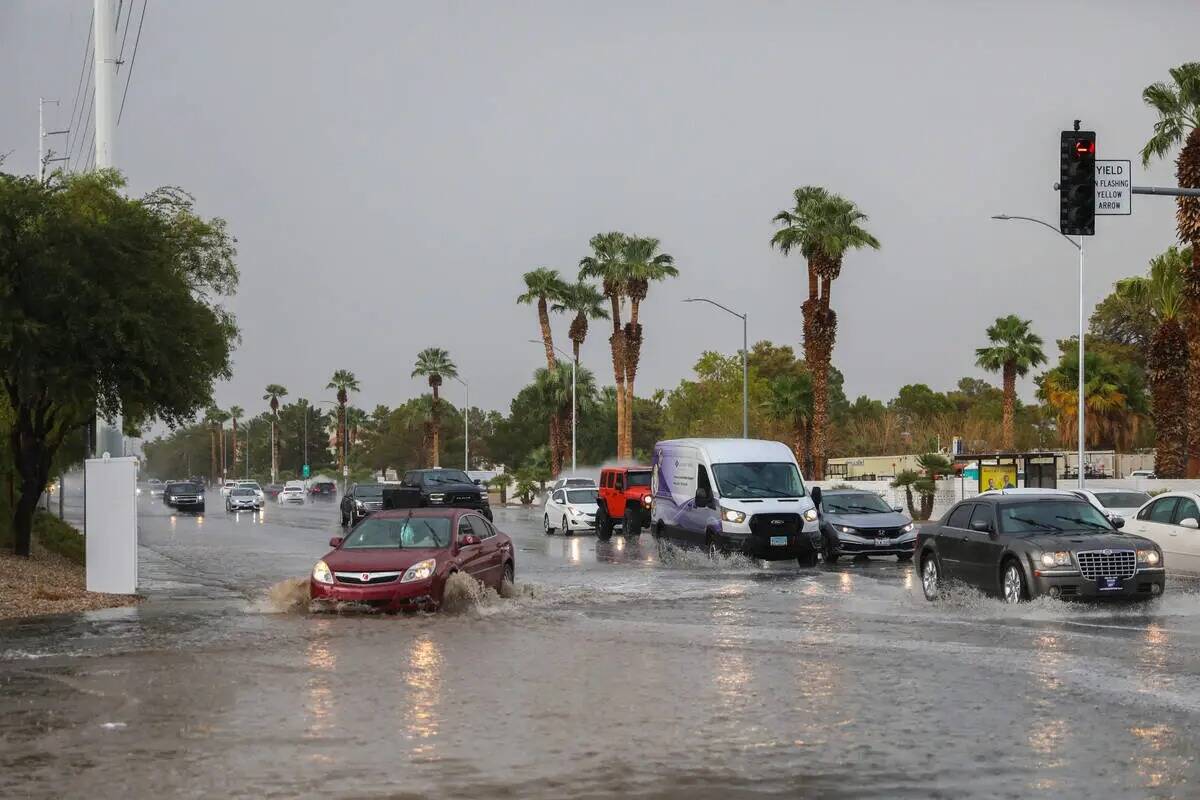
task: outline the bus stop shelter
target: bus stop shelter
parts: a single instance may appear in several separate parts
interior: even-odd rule
[[[958,456],[959,460],[975,460],[978,464],[978,492],[1001,489],[1022,487],[1031,488],[1057,488],[1058,462],[1059,456],[1052,452],[1034,452],[1030,453],[989,453],[973,454]]]

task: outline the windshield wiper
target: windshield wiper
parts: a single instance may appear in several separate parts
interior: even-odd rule
[[[1086,526],[1090,529],[1097,530],[1109,531],[1110,528],[1096,523],[1090,522],[1082,518],[1057,515],[1056,518]]]
[[[1060,532],[1064,529],[1059,526],[1029,518],[1012,516],[1008,518],[1014,521],[1029,525],[1041,530],[1056,532]]]
[[[857,510],[861,513],[887,513],[876,508],[858,505],[852,505],[845,508]]]

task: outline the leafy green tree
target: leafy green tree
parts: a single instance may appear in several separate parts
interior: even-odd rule
[[[679,275],[673,256],[659,251],[660,241],[654,237],[632,236],[626,239],[622,250],[623,268],[625,279],[625,293],[630,301],[630,320],[624,327],[625,406],[630,409],[634,401],[635,385],[643,340],[643,330],[639,317],[641,303],[646,299],[650,285]],[[633,414],[627,414],[624,421],[625,429],[618,434],[618,458],[633,458]]]
[[[609,319],[609,313],[604,307],[604,296],[594,286],[584,281],[564,286],[559,301],[552,306],[554,312],[571,312],[575,314],[570,325],[568,337],[572,342],[574,362],[579,363],[580,351],[588,333],[590,320],[601,319]]]
[[[844,257],[849,251],[866,247],[879,250],[880,243],[863,225],[868,219],[854,203],[821,187],[805,186],[794,190],[794,208],[780,212],[772,219],[779,227],[770,242],[785,255],[797,249],[806,260],[808,271],[808,298],[803,304],[805,361],[812,374],[814,403],[812,444],[813,478],[820,481],[824,478],[830,420],[829,401],[829,370],[836,333],[836,315],[830,304],[831,283],[840,275]]]
[[[793,448],[799,463],[808,475],[812,473],[809,458],[810,426],[812,415],[813,401],[811,376],[806,373],[800,375],[783,374],[770,382],[763,408],[769,417],[788,426],[793,432]]]
[[[159,420],[171,425],[183,424],[211,402],[213,380],[230,376],[230,349],[238,334],[233,318],[219,303],[236,288],[235,246],[222,220],[199,217],[189,196],[177,189],[159,189],[138,199],[123,196],[124,181],[116,171],[102,170],[82,175],[54,175],[46,182],[0,172],[0,384],[12,413],[8,447],[18,486],[12,517],[15,553],[30,555],[33,513],[59,452],[67,440],[76,438],[97,413],[110,419],[121,413],[132,427]]]
[[[543,412],[547,417],[561,420],[561,437],[548,443],[551,449],[551,474],[556,476],[560,474],[570,451],[570,439],[572,404],[572,365],[557,360],[553,370],[541,368],[535,372],[534,381]],[[575,393],[577,402],[582,405],[591,404],[596,392],[594,377],[590,370],[580,366],[575,368]]]
[[[279,384],[272,383],[267,385],[262,399],[267,400],[271,413],[271,451],[270,455],[271,465],[270,481],[275,484],[278,480],[279,464],[279,450],[277,433],[278,415],[280,400],[288,394],[287,388]]]
[[[229,416],[231,423],[231,443],[230,448],[232,452],[230,458],[232,469],[232,474],[238,474],[237,467],[239,460],[238,429],[238,423],[245,415],[245,410],[240,406],[236,405],[232,405],[229,410]]]
[[[411,377],[426,377],[432,393],[432,400],[430,416],[430,451],[433,467],[440,466],[440,440],[441,406],[439,392],[444,378],[457,378],[457,369],[446,350],[435,347],[423,349],[418,355]]]
[[[1178,186],[1182,188],[1200,188],[1200,62],[1191,62],[1169,69],[1170,82],[1157,82],[1145,88],[1142,100],[1158,114],[1153,134],[1141,151],[1143,165],[1148,166],[1155,159],[1165,158],[1175,147],[1181,146],[1176,162]],[[1185,271],[1182,286],[1184,317],[1189,345],[1188,405],[1192,410],[1200,408],[1200,197],[1178,197],[1176,218],[1179,242],[1192,246],[1191,262]],[[1192,413],[1189,417],[1186,438],[1188,453],[1186,472],[1188,478],[1200,478],[1200,414]]]
[[[1015,315],[1009,315],[998,319],[986,330],[991,346],[976,350],[977,365],[984,370],[1002,373],[1004,400],[1002,449],[1012,451],[1015,445],[1015,410],[1016,394],[1015,385],[1017,377],[1023,377],[1033,368],[1047,362],[1042,347],[1044,341],[1030,330],[1031,321],[1021,319]]]
[[[1088,340],[1085,356],[1085,440],[1088,446],[1124,450],[1132,446],[1148,407],[1145,389],[1145,379],[1139,356],[1134,349],[1113,343]],[[1077,437],[1078,365],[1077,339],[1072,337],[1058,342],[1060,356],[1058,364],[1036,379],[1039,398],[1053,409],[1061,444],[1068,447]]]
[[[891,405],[908,423],[919,420],[926,421],[937,415],[948,413],[954,406],[945,394],[935,391],[925,384],[910,384],[901,387]]]
[[[338,406],[337,435],[338,465],[339,471],[347,462],[348,443],[349,439],[346,412],[350,392],[360,392],[360,385],[354,373],[348,370],[340,369],[335,371],[325,389],[335,389]]]

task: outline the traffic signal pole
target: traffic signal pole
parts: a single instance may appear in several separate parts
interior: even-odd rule
[[[1078,238],[1079,262],[1079,289],[1078,306],[1079,312],[1078,329],[1079,333],[1078,350],[1078,405],[1077,409],[1078,447],[1078,473],[1077,477],[1079,489],[1085,489],[1084,455],[1085,451],[1085,408],[1084,321],[1085,317],[1084,294],[1085,261],[1084,246],[1084,238],[1081,234]]]

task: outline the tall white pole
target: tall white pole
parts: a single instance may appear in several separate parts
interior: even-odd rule
[[[576,474],[577,460],[577,404],[576,385],[577,367],[576,360],[572,357],[572,475]]]
[[[463,380],[465,391],[464,422],[464,434],[465,438],[464,445],[464,472],[469,471],[469,411],[470,407],[469,400],[469,384]]]
[[[95,21],[94,28],[94,45],[95,63],[94,67],[95,167],[99,169],[111,168],[115,166],[116,79],[118,66],[115,50],[115,37],[116,17],[115,0],[93,0]],[[124,456],[123,426],[121,415],[117,414],[111,423],[97,417],[97,454],[110,453],[115,456]]]
[[[742,315],[743,323],[743,351],[742,355],[743,367],[743,438],[748,440],[748,339],[747,330],[748,314]]]
[[[1085,487],[1085,470],[1084,466],[1085,444],[1085,374],[1084,357],[1085,353],[1084,338],[1085,334],[1084,319],[1084,236],[1079,236],[1079,308],[1078,333],[1079,337],[1078,348],[1078,407],[1077,411],[1078,433],[1078,485],[1081,490]]]
[[[37,150],[37,174],[39,183],[45,183],[45,166],[44,145],[45,133],[43,113],[44,98],[39,97],[39,126]]]

